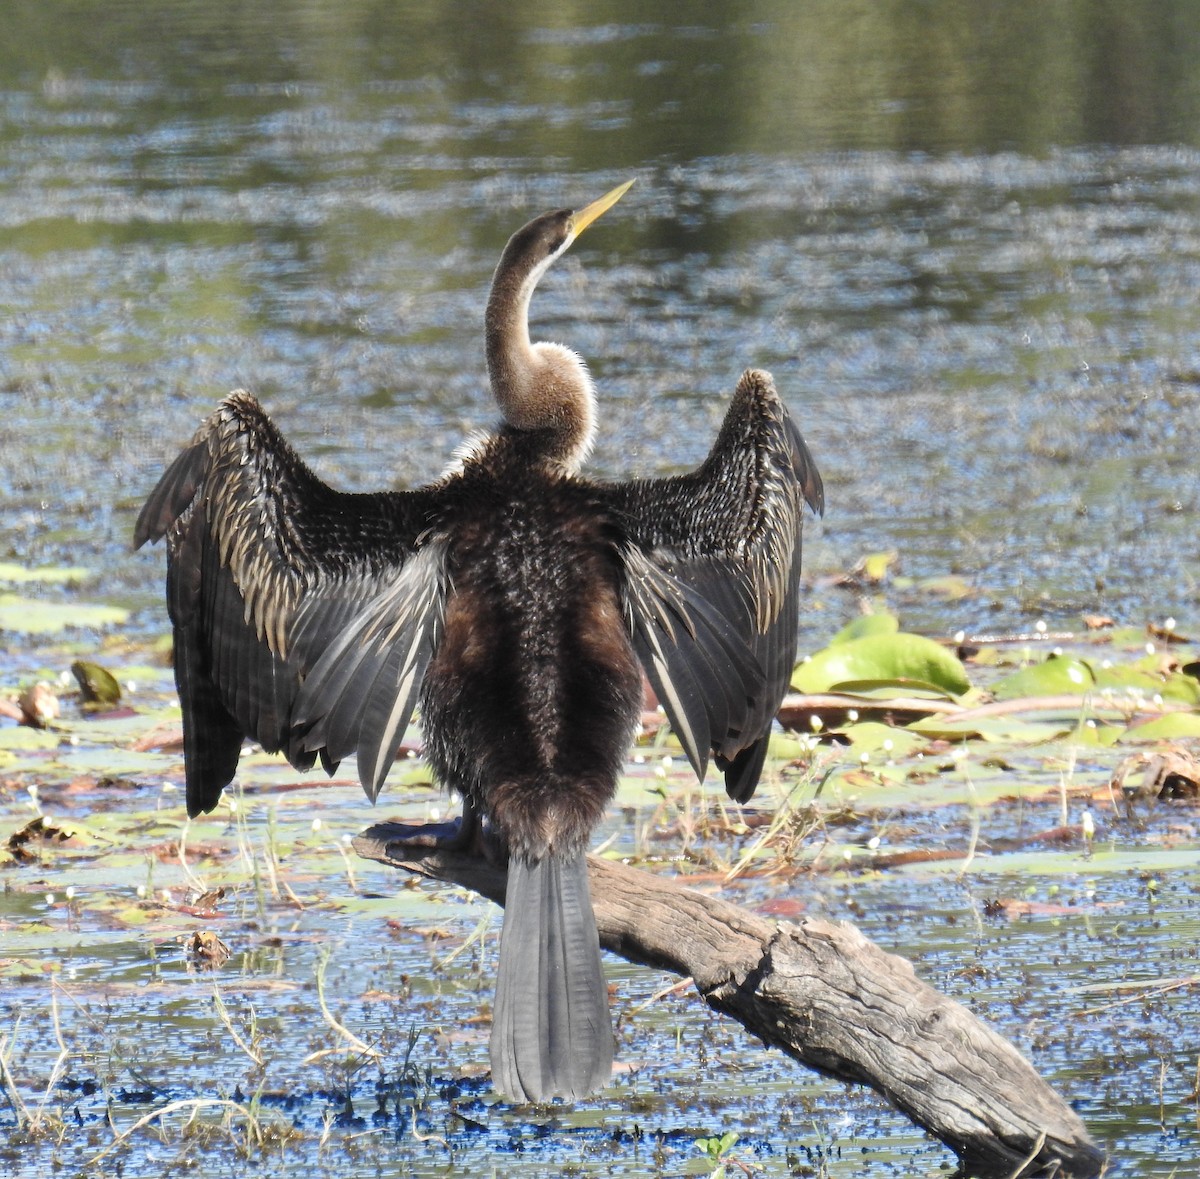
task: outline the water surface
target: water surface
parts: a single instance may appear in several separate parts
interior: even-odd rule
[[[511,6],[358,0],[179,0],[169,5],[11,0],[0,50],[0,560],[83,565],[99,574],[88,586],[29,591],[133,606],[132,633],[149,637],[165,630],[161,552],[128,553],[134,515],[166,461],[229,388],[252,388],[321,476],[350,489],[409,484],[437,475],[464,434],[494,421],[482,363],[481,313],[491,271],[509,233],[542,209],[585,203],[631,175],[638,183],[545,280],[534,304],[535,335],[567,341],[587,358],[600,388],[602,429],[591,469],[601,476],[679,471],[702,459],[743,367],[772,370],[826,477],[828,515],[809,528],[802,646],[815,650],[859,605],[831,581],[866,553],[894,549],[908,578],[959,575],[973,592],[952,602],[894,585],[885,591],[910,630],[1076,628],[1081,610],[1102,610],[1125,622],[1200,621],[1196,426],[1200,414],[1200,13],[1192,3],[1021,2],[978,11],[949,2],[679,3],[658,14],[628,0]],[[692,1132],[742,1128],[770,1174],[823,1162],[819,1151],[869,1130],[870,1174],[936,1172],[946,1155],[862,1095],[847,1097],[754,1061],[745,1091],[780,1095],[759,1103],[824,1136],[764,1130],[759,1109],[678,1110],[677,1078],[652,1081],[659,1124],[682,1136],[661,1158],[637,1139],[625,1092],[609,1106],[621,1128],[579,1149],[583,1162],[633,1174],[692,1158]],[[1128,1074],[1106,1060],[1103,1033],[1080,1055],[1051,1044],[1035,1059],[1088,1108],[1085,1114],[1149,1176],[1187,1160],[1181,1048],[1164,1033],[1135,1052],[1127,1122],[1117,1093],[1093,1094]],[[986,938],[966,934],[943,951],[904,879],[880,903],[902,907],[905,952],[926,957],[948,984]],[[1057,966],[1090,951],[1037,926],[1024,929],[1042,998]],[[5,687],[40,667],[37,646],[3,635]],[[145,948],[133,942],[94,969],[122,985],[141,976]],[[1194,970],[1195,932],[1179,902],[1173,945]],[[394,1125],[407,1166],[442,1164]],[[1154,1108],[1155,1059],[1162,1059],[1171,1117]],[[934,899],[964,921],[976,909],[956,894]],[[729,1030],[680,1022],[682,1043]],[[284,974],[311,977],[312,959],[299,950]],[[527,1129],[506,1127],[517,1151],[536,1154]],[[553,1151],[526,1167],[561,1165]]]

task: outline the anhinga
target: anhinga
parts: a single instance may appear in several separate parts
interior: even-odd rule
[[[410,491],[350,495],[327,487],[298,458],[250,394],[228,396],[164,474],[139,516],[134,543],[168,538],[167,600],[175,637],[175,674],[183,711],[187,812],[210,812],[234,775],[245,736],[307,770],[319,756],[327,772],[354,751],[363,788],[374,801],[418,704],[427,757],[439,780],[465,799],[458,841],[475,838],[485,817],[509,865],[491,1046],[493,1085],[510,1100],[576,1099],[608,1083],[613,1039],[584,859],[589,837],[611,798],[639,716],[645,672],[700,779],[712,755],[734,800],[748,800],[760,776],[772,721],[795,661],[803,500],[820,512],[823,486],[813,460],[766,372],[744,372],[711,453],[698,470],[676,477],[607,484],[579,477],[595,430],[595,390],[582,360],[565,346],[529,342],[527,310],[538,280],[585,228],[624,195],[626,183],[585,208],[540,215],[511,237],[495,272],[486,314],[486,366],[503,421],[435,483]]]

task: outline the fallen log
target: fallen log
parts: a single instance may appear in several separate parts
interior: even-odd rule
[[[610,861],[589,858],[590,881],[601,945],[627,960],[690,977],[708,1005],[736,1019],[763,1042],[832,1077],[868,1085],[957,1153],[968,1175],[983,1177],[1046,1174],[1092,1178],[1101,1172],[1105,1160],[1077,1116],[1010,1043],[960,1005],[917,979],[910,963],[877,947],[852,925],[808,918],[795,923],[772,921],[659,876]],[[353,843],[358,855],[432,879],[457,883],[502,904],[505,887],[504,868],[457,852],[419,850],[395,841],[413,828],[383,822],[362,833]]]

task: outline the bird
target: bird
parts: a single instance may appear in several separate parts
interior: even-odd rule
[[[701,782],[713,759],[733,800],[749,800],[762,772],[773,720],[796,660],[803,508],[824,512],[822,477],[768,373],[750,368],[740,376],[712,450],[697,468],[679,475],[606,482],[581,473],[597,432],[597,391],[584,361],[564,344],[530,341],[529,311],[538,281],[590,225],[626,194],[632,179],[583,207],[545,212],[512,234],[494,271],[484,319],[487,374],[500,419],[493,430],[466,443],[441,477],[415,489],[354,493],[332,489],[300,459],[253,396],[239,389],[225,398],[162,475],[136,520],[134,547],[165,538],[176,684],[182,708],[187,812],[211,812],[233,778],[247,737],[303,771],[319,761],[329,774],[353,754],[364,791],[374,803],[417,708],[427,761],[440,782],[463,798],[459,823],[411,827],[412,843],[470,849],[508,862],[489,1053],[493,1088],[513,1103],[583,1100],[611,1081],[613,1034],[585,859],[590,837],[612,797],[641,717],[645,675]]]

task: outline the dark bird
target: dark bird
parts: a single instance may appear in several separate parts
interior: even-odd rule
[[[351,494],[330,489],[299,459],[249,393],[231,393],[166,471],[139,515],[134,543],[168,539],[167,602],[174,629],[176,681],[182,705],[188,814],[211,811],[234,774],[246,736],[305,770],[319,758],[328,772],[353,752],[366,794],[374,801],[419,704],[427,759],[442,783],[462,795],[464,815],[456,830],[414,835],[414,842],[478,841],[482,820],[509,863],[491,1046],[493,1085],[508,1100],[578,1099],[609,1082],[613,1041],[585,860],[590,834],[605,812],[639,718],[645,672],[700,780],[712,755],[733,799],[747,801],[759,781],[772,721],[795,662],[803,500],[820,512],[824,493],[814,462],[766,372],[744,372],[711,453],[698,469],[682,476],[608,484],[579,476],[595,432],[595,391],[583,360],[562,345],[530,342],[527,313],[536,284],[581,232],[625,193],[626,183],[585,208],[540,215],[511,237],[496,269],[486,312],[486,366],[502,420],[435,483],[409,491]]]

